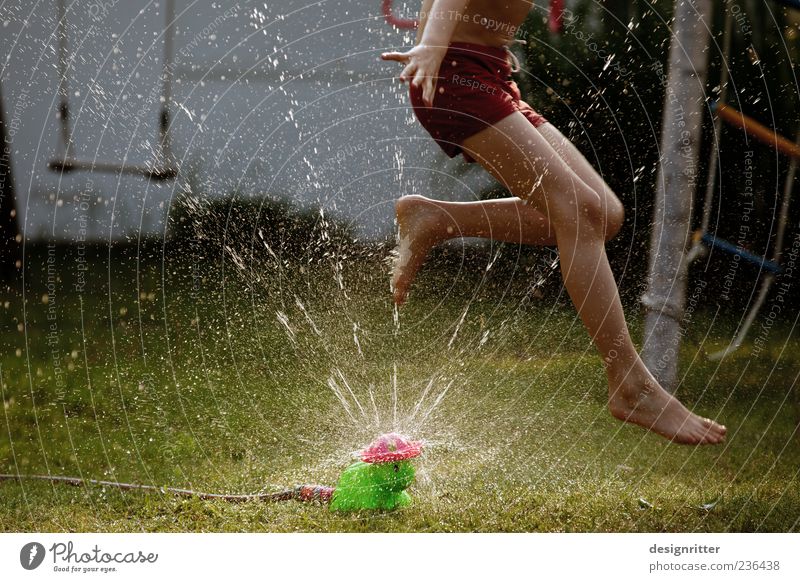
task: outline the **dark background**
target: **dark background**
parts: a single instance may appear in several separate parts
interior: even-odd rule
[[[658,65],[667,73],[672,1],[643,2],[614,0],[601,3],[583,2],[573,11],[575,24],[558,35],[550,34],[544,13],[533,10],[520,37],[527,38],[528,75],[519,82],[528,86],[527,96],[543,114],[578,146],[623,201],[627,211],[625,229],[609,246],[609,254],[626,296],[632,298],[644,290],[658,159],[664,90],[659,80]],[[798,15],[774,1],[736,2],[729,66],[728,104],[793,141],[800,126],[797,77],[792,68],[798,57]],[[750,227],[742,245],[755,254],[771,256],[781,195],[789,159],[733,127],[722,125],[719,171],[710,232],[735,243],[739,238],[744,202],[745,151],[752,150],[753,191]],[[708,87],[694,206],[694,229],[700,224],[710,150],[713,140],[713,121],[709,105],[717,96],[721,67],[725,12],[723,2],[714,2],[714,22],[709,53]],[[718,303],[721,285],[732,256],[715,251],[708,260],[700,259],[691,267],[691,277],[708,282],[704,299],[711,304]],[[741,261],[730,294],[731,305],[744,306],[757,284],[758,268]],[[799,233],[800,209],[795,198],[786,234],[784,256]],[[586,45],[594,43],[608,55],[615,55],[609,66]],[[794,306],[798,305],[797,293],[790,293]]]

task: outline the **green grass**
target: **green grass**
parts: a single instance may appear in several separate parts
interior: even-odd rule
[[[83,293],[76,293],[76,252],[58,247],[54,256],[58,279],[45,304],[47,249],[28,251],[25,288],[17,287],[3,312],[2,382],[3,416],[0,425],[0,472],[69,475],[224,492],[274,491],[300,483],[333,484],[355,451],[384,430],[398,429],[427,440],[426,454],[419,460],[413,507],[390,514],[331,515],[323,506],[293,502],[230,504],[93,487],[79,488],[35,482],[0,483],[0,531],[798,531],[800,515],[798,408],[794,386],[800,366],[800,352],[787,327],[774,326],[766,350],[751,358],[749,346],[720,366],[697,354],[723,346],[734,322],[699,315],[686,332],[680,396],[691,408],[727,423],[731,435],[724,447],[684,448],[613,420],[604,408],[604,374],[587,336],[556,284],[550,284],[541,300],[526,295],[529,259],[515,260],[513,251],[486,273],[487,255],[479,253],[460,268],[436,271],[436,256],[395,325],[380,249],[339,247],[336,243],[289,254],[200,248],[159,250],[126,248],[92,258]],[[333,376],[347,395],[348,413],[326,384]],[[632,330],[638,339],[641,332],[631,307]],[[365,413],[343,387],[344,377]],[[425,400],[412,412],[432,379]],[[438,406],[431,406],[449,384]]]

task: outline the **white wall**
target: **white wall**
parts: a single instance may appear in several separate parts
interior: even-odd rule
[[[383,22],[379,0],[324,0],[320,2],[177,0],[171,139],[181,173],[178,181],[158,184],[140,177],[81,172],[60,176],[47,169],[47,162],[58,154],[56,1],[20,0],[0,6],[0,54],[5,55],[1,74],[6,118],[13,135],[13,164],[20,221],[27,239],[119,239],[164,233],[165,217],[176,194],[189,184],[202,195],[280,196],[305,204],[319,204],[353,223],[363,236],[384,236],[392,231],[392,202],[401,195],[415,192],[450,199],[470,199],[493,182],[478,169],[446,158],[413,118],[404,87],[393,78],[400,69],[377,58],[381,51],[411,43],[411,33],[398,31]],[[140,164],[151,159],[157,132],[164,31],[164,0],[67,0],[68,45],[72,61],[69,82],[74,157]],[[409,15],[418,2],[398,3],[398,12]]]

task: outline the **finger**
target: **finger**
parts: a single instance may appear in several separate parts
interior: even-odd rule
[[[423,102],[430,107],[433,103],[435,92],[435,80],[431,77],[426,77],[423,82]]]
[[[401,62],[407,62],[410,58],[407,54],[398,52],[389,52],[381,54],[381,59],[383,60]]]
[[[408,63],[401,73],[399,79],[400,77],[401,82],[404,82],[410,78],[413,78],[418,71],[417,65],[413,63]]]
[[[423,75],[418,71],[413,80],[412,83],[415,87],[422,87],[422,99],[424,104],[428,107],[432,106],[433,99],[432,82],[431,78]]]

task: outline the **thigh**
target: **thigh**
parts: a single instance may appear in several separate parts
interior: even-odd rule
[[[565,137],[557,128],[549,123],[537,127],[540,133],[577,175],[591,188],[600,195],[604,202],[604,205],[610,213],[622,212],[622,205],[617,196],[591,164],[586,159],[570,140]]]
[[[581,213],[588,211],[594,212],[602,206],[600,196],[579,176],[553,147],[542,133],[533,126],[525,116],[518,112],[506,117],[494,125],[468,138],[461,143],[462,148],[516,196],[526,201],[551,219],[558,222],[578,220]]]

